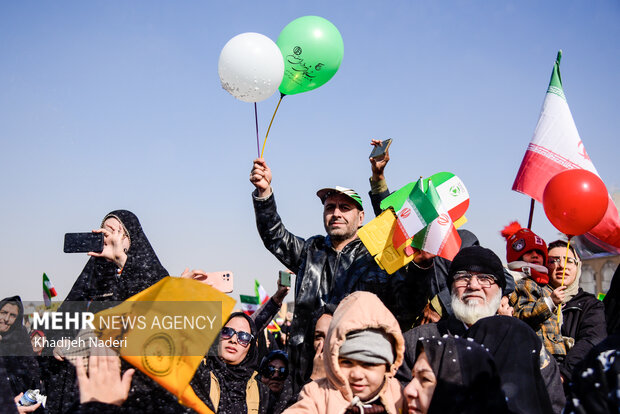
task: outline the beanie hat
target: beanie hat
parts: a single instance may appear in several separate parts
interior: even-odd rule
[[[530,230],[522,227],[516,220],[504,228],[501,232],[502,236],[507,239],[507,244],[506,248],[507,252],[507,262],[509,263],[519,260],[524,254],[534,250],[540,251],[544,260],[543,265],[547,263],[548,250],[545,241]]]
[[[491,250],[480,246],[472,246],[461,249],[452,262],[447,277],[447,283],[450,289],[454,280],[454,275],[459,271],[469,271],[490,274],[494,276],[503,293],[506,291],[506,279],[502,263],[498,256]]]
[[[392,344],[384,331],[375,329],[368,329],[366,330],[356,331],[348,333],[345,341],[340,348],[339,353],[339,357],[352,359],[357,361],[375,364],[392,364],[394,361],[394,353]]]

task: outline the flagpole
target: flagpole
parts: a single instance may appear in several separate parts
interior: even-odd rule
[[[534,210],[535,202],[534,198],[531,198],[531,202],[530,207],[529,216],[527,228],[530,230],[532,225],[533,215]]]

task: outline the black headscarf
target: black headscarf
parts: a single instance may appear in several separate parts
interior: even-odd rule
[[[575,368],[568,398],[568,402],[564,412],[568,414],[613,413],[620,413],[620,335],[611,335],[590,351],[582,362]]]
[[[461,338],[446,336],[439,338],[433,338],[421,339],[418,343],[419,351],[423,347],[437,381],[428,412],[430,414],[460,414],[509,413],[501,387],[501,381],[491,354],[475,342]]]
[[[129,236],[130,246],[127,252],[127,260],[120,276],[117,276],[117,270],[116,265],[101,258],[91,258],[74,284],[65,301],[88,301],[93,300],[114,301],[123,301],[156,283],[161,279],[169,274],[159,261],[144,232],[138,219],[132,212],[125,210],[115,210],[105,216],[102,223],[109,218],[115,218],[119,220]]]
[[[238,317],[244,318],[249,324],[253,338],[249,345],[249,349],[244,359],[237,365],[228,364],[219,357],[219,344],[221,339],[219,334],[209,351],[206,360],[201,364],[192,380],[191,384],[196,394],[213,410],[213,405],[209,398],[210,384],[210,373],[212,372],[218,380],[220,388],[220,399],[217,412],[242,414],[247,413],[246,394],[247,384],[258,367],[257,334],[257,328],[253,320],[243,312],[235,312],[230,315],[224,326],[232,319]],[[260,395],[267,397],[267,391],[265,390]],[[263,384],[258,382],[260,388]]]
[[[502,388],[508,400],[508,405],[513,412],[531,414],[553,412],[548,392],[541,374],[541,356],[542,342],[531,328],[521,320],[508,316],[492,316],[480,320],[467,331],[466,336],[473,339],[478,343],[484,345],[493,356],[502,381]]]
[[[32,356],[34,355],[29,336],[26,329],[23,325],[24,308],[20,296],[11,296],[0,301],[0,310],[7,304],[12,304],[17,306],[18,310],[18,314],[14,322],[9,328],[7,332],[0,332],[1,339],[0,342],[0,356],[5,356],[22,355]]]

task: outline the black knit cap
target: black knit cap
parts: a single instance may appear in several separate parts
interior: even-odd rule
[[[447,285],[451,288],[456,272],[461,271],[467,271],[484,273],[494,275],[503,293],[506,288],[506,280],[502,263],[500,259],[492,250],[479,246],[472,246],[464,248],[454,257],[449,270],[447,278]]]

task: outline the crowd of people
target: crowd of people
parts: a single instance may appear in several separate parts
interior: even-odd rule
[[[288,230],[277,212],[271,171],[264,159],[254,160],[250,175],[258,232],[267,250],[296,275],[293,315],[285,334],[275,338],[266,328],[280,309],[290,288],[279,284],[277,292],[251,316],[241,312],[231,313],[189,383],[196,396],[213,412],[222,413],[570,413],[618,413],[620,409],[620,375],[618,306],[619,270],[603,303],[578,287],[582,264],[577,251],[561,239],[548,244],[529,229],[513,223],[502,232],[507,242],[505,267],[497,254],[481,245],[473,233],[459,228],[461,248],[452,261],[415,249],[413,261],[393,274],[386,274],[356,235],[365,218],[364,202],[355,190],[339,187],[321,189],[316,193],[323,205],[325,234],[303,239]],[[61,348],[33,350],[31,339],[52,334],[38,330],[28,333],[24,325],[24,312],[20,297],[12,296],[0,301],[0,412],[7,413],[46,412],[50,413],[193,412],[163,387],[110,350],[95,349],[85,358],[64,354]],[[157,258],[136,216],[125,209],[106,214],[98,231],[104,235],[104,251],[88,253],[91,257],[58,311],[99,311],[109,303],[123,301],[170,275]],[[371,160],[370,197],[375,215],[381,213],[380,202],[390,194],[384,173],[389,157],[387,153]],[[181,277],[204,278],[203,271],[185,271]],[[32,390],[47,397],[42,402]]]

